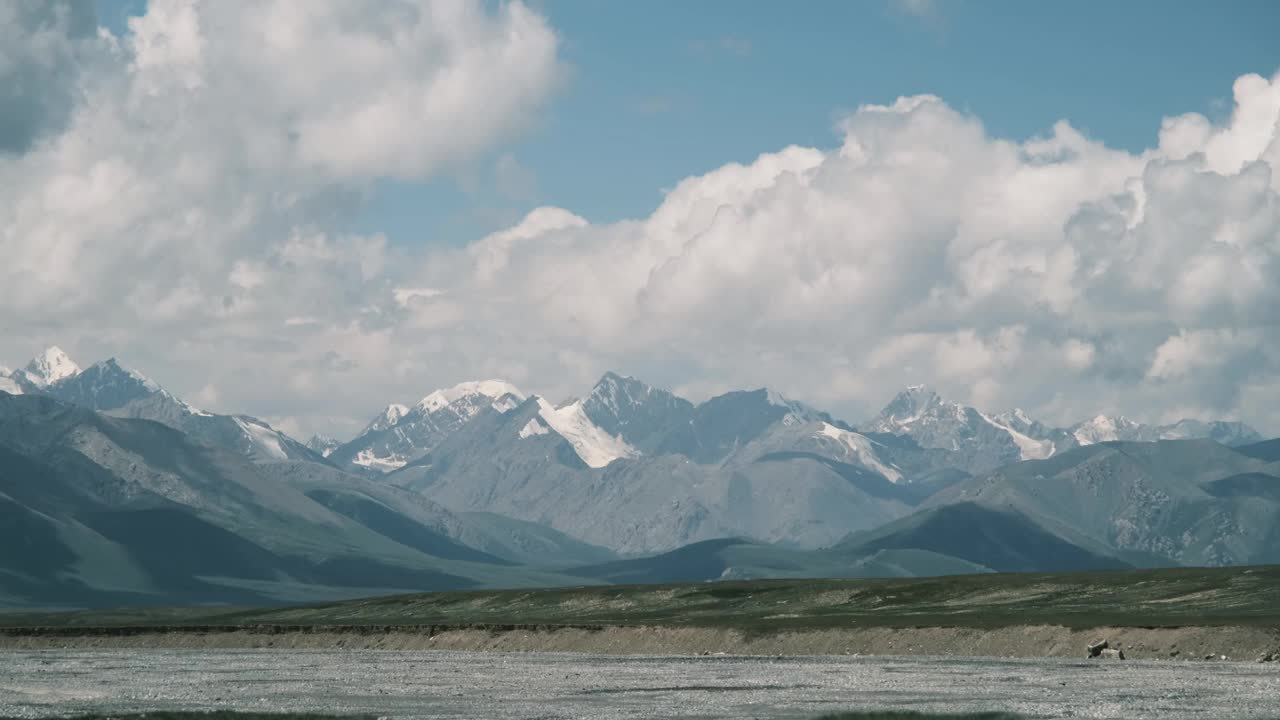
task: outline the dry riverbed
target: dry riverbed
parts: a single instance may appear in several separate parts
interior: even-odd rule
[[[892,628],[851,628],[752,634],[724,628],[596,626],[589,627],[521,626],[481,627],[420,626],[416,627],[325,626],[293,629],[284,626],[181,628],[0,628],[0,648],[19,649],[161,648],[182,649],[222,648],[435,650],[690,655],[721,653],[735,655],[900,655],[1079,658],[1088,643],[1104,638],[1124,651],[1129,659],[1225,660],[1252,661],[1270,654],[1280,658],[1280,629],[1264,627],[1111,628],[1075,629],[1050,625],[1014,626],[988,629],[954,627]]]

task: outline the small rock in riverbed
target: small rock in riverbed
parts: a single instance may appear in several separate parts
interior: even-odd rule
[[[1272,662],[1276,660],[1276,653],[1267,652],[1269,653],[1264,653],[1257,658],[1257,663],[1265,663]]]
[[[1105,648],[1100,651],[1099,657],[1103,659],[1109,659],[1124,660],[1125,656],[1122,650],[1113,648]]]
[[[1100,656],[1103,651],[1109,647],[1109,642],[1105,638],[1104,640],[1089,644],[1087,647],[1088,657],[1092,658]]]

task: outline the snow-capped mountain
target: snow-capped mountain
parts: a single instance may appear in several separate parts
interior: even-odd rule
[[[866,467],[894,482],[901,482],[905,479],[902,471],[890,462],[887,462],[878,455],[876,447],[879,443],[861,434],[840,428],[825,422],[819,422],[817,431],[811,438],[830,449],[831,454],[843,460]]]
[[[356,439],[344,444],[316,435],[304,446],[256,417],[215,415],[190,406],[154,381],[112,358],[80,370],[64,353],[51,349],[23,370],[0,376],[21,393],[46,396],[108,415],[157,421],[183,432],[190,441],[232,450],[254,461],[261,472],[303,480],[319,474],[329,478],[317,497],[364,518],[365,506],[329,497],[346,483],[365,483],[402,499],[436,503],[460,515],[537,525],[624,553],[663,551],[701,540],[736,536],[809,548],[828,547],[846,536],[898,521],[954,486],[986,487],[989,478],[1022,473],[1033,479],[1040,469],[1116,450],[1099,443],[1209,437],[1204,446],[1232,457],[1224,447],[1258,440],[1258,434],[1241,423],[1186,421],[1158,426],[1102,416],[1068,428],[1050,427],[1019,410],[992,414],[945,399],[927,387],[913,386],[898,394],[874,420],[857,429],[819,410],[768,389],[731,391],[696,404],[634,378],[607,372],[585,396],[556,405],[499,380],[467,382],[428,393],[416,403],[387,405]],[[1253,474],[1229,477],[1211,491],[1227,498],[1256,490],[1265,461],[1239,464]],[[1120,456],[1144,452],[1180,457],[1176,442],[1122,450]],[[338,471],[339,467],[378,477],[375,483]],[[1209,451],[1186,447],[1185,463]],[[1058,455],[1052,464],[1017,464]],[[37,403],[59,405],[46,398],[28,398]]]
[[[655,451],[671,429],[689,423],[694,411],[694,404],[663,389],[656,388],[637,379],[608,372],[599,380],[590,393],[582,402],[582,409],[588,419],[606,433],[618,437],[641,452]]]
[[[407,406],[393,403],[389,405],[366,426],[360,433],[362,435],[387,429],[397,424],[410,412]]]
[[[156,383],[142,374],[123,365],[115,357],[94,364],[76,375],[45,387],[47,393],[65,402],[102,411],[117,410],[137,401],[154,396],[160,396],[172,403],[178,412],[190,412],[189,406],[168,393]]]
[[[727,393],[696,405],[635,379],[608,372],[585,398],[556,406],[535,395],[513,409],[486,408],[419,459],[386,476],[386,481],[418,492],[430,500],[459,511],[492,512],[546,525],[582,539],[625,552],[660,550],[714,537],[741,536],[817,547],[907,512],[918,494],[902,484],[906,473],[881,454],[882,445],[822,413],[766,389]]]
[[[977,409],[944,399],[928,386],[916,385],[902,390],[873,420],[858,428],[866,433],[887,433],[909,437],[922,447],[952,452],[951,464],[971,472],[981,472],[1023,460],[1043,459],[1075,447],[1110,441],[1153,441],[1167,439],[1212,439],[1228,446],[1248,444],[1263,439],[1253,428],[1238,422],[1183,420],[1173,424],[1160,426],[1142,424],[1123,417],[1099,416],[1064,429],[1049,426],[1033,419],[1021,410],[998,414],[987,414]]]
[[[42,353],[31,360],[27,366],[16,373],[14,379],[20,382],[24,382],[34,388],[43,388],[76,375],[82,370],[63,350],[56,346],[51,346]]]
[[[212,414],[195,408],[166,390],[153,380],[113,358],[98,362],[83,370],[60,350],[52,346],[22,370],[27,394],[47,395],[63,402],[119,417],[153,420],[185,432],[196,440],[235,451],[256,460],[293,460],[322,461],[321,457],[260,419],[244,415],[228,416]]]
[[[1160,431],[1161,439],[1193,439],[1206,438],[1230,447],[1238,447],[1264,441],[1264,436],[1245,423],[1237,421],[1202,421],[1191,419],[1183,419],[1171,425],[1161,426]]]
[[[1235,421],[1202,421],[1191,419],[1184,419],[1169,425],[1146,425],[1121,416],[1113,417],[1100,415],[1072,426],[1069,431],[1079,445],[1084,446],[1101,442],[1118,441],[1132,441],[1149,442],[1161,440],[1199,439],[1206,438],[1231,447],[1239,446],[1261,441],[1263,437],[1254,429],[1243,423]]]
[[[1070,428],[1071,433],[1079,445],[1084,446],[1102,442],[1126,440],[1138,440],[1139,436],[1149,431],[1148,427],[1122,416],[1110,417],[1101,414],[1091,419],[1080,422]]]
[[[593,468],[601,468],[620,458],[637,457],[640,453],[619,436],[612,435],[594,423],[585,412],[583,401],[579,400],[555,408],[543,398],[535,396],[538,407],[537,417],[530,419],[522,428],[519,434],[522,439],[555,432],[570,444],[582,462]]]
[[[311,450],[327,458],[335,449],[341,445],[339,441],[329,436],[321,434],[315,434],[306,442],[306,446]]]
[[[339,466],[366,472],[383,473],[395,470],[421,457],[484,409],[510,410],[524,401],[526,396],[513,385],[500,379],[464,382],[449,388],[432,391],[411,407],[393,403],[372,420],[357,437],[335,449],[328,457]]]
[[[871,421],[858,428],[864,433],[885,433],[909,436],[922,447],[947,450],[954,454],[954,464],[970,472],[980,471],[1023,460],[1047,458],[1056,451],[1055,441],[1045,429],[1020,411],[998,416],[988,415],[974,408],[943,399],[932,388],[917,384],[902,391]]]

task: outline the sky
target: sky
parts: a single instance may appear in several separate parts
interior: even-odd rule
[[[1280,153],[1279,6],[1271,2],[1028,3],[1007,1],[701,2],[241,2],[17,1],[0,6],[0,267],[0,365],[19,366],[49,343],[64,347],[83,364],[114,354],[198,406],[261,416],[295,434],[350,435],[387,402],[412,402],[436,387],[489,375],[556,399],[585,392],[606,369],[632,374],[696,399],[731,388],[769,386],[855,422],[872,414],[902,385],[922,382],[991,411],[1019,408],[1061,425],[1104,412],[1148,420],[1240,418],[1280,435]]]

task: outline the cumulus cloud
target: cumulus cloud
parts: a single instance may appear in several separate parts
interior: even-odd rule
[[[794,147],[761,156],[750,165],[730,165],[680,183],[650,217],[629,223],[559,227],[530,218],[512,230],[521,242],[502,243],[501,264],[489,257],[490,237],[459,257],[433,257],[434,280],[475,325],[467,333],[495,346],[528,347],[551,375],[610,367],[635,368],[699,396],[728,387],[770,383],[858,418],[907,382],[932,382],[954,397],[996,409],[1022,405],[1062,424],[1105,410],[1158,420],[1173,412],[1209,417],[1240,415],[1272,431],[1280,428],[1280,415],[1249,402],[1243,395],[1280,384],[1276,308],[1280,306],[1280,206],[1275,185],[1279,80],[1248,76],[1235,83],[1236,113],[1220,127],[1197,115],[1166,120],[1156,148],[1138,155],[1108,148],[1062,121],[1044,136],[1020,142],[991,137],[977,118],[958,112],[937,97],[921,96],[861,108],[840,123],[841,146],[829,151]]]
[[[340,231],[379,178],[425,178],[476,158],[523,128],[555,90],[562,74],[555,33],[543,17],[519,2],[491,4],[422,0],[358,0],[323,4],[278,0],[245,5],[185,0],[153,0],[122,37],[113,37],[79,12],[92,4],[21,2],[0,7],[0,144],[0,216],[1,349],[16,358],[47,341],[72,345],[89,357],[116,352],[177,389],[215,400],[219,408],[281,415],[319,412],[316,400],[299,397],[348,365],[321,359],[333,347],[372,368],[389,363],[381,337],[395,325],[392,273],[399,255],[381,236],[355,237]],[[375,382],[365,392],[390,393]],[[358,396],[354,387],[337,408]]]
[[[1136,154],[1107,147],[1063,121],[1031,140],[993,137],[976,118],[931,95],[860,107],[840,123],[835,148],[788,147],[684,179],[647,218],[592,225],[588,208],[538,208],[512,227],[458,248],[420,250],[338,230],[381,178],[423,178],[489,154],[540,110],[562,76],[555,31],[526,5],[404,1],[318,4],[272,0],[251,6],[155,0],[123,37],[74,31],[71,21],[38,21],[60,39],[32,48],[5,16],[0,58],[27,58],[1,67],[46,67],[29,58],[56,58],[49,103],[0,160],[0,357],[14,365],[49,341],[71,346],[84,361],[114,353],[213,410],[251,412],[299,431],[350,432],[387,401],[412,401],[434,387],[476,377],[503,377],[554,399],[583,391],[606,369],[629,372],[696,397],[730,388],[768,385],[857,421],[907,383],[931,381],[951,396],[997,410],[1020,406],[1053,422],[1070,422],[1105,410],[1159,421],[1178,415],[1239,417],[1280,433],[1280,174],[1280,77],[1244,76],[1234,86],[1235,111],[1220,125],[1196,114],[1171,117],[1152,129],[1152,149]],[[583,167],[603,182],[617,169]]]

